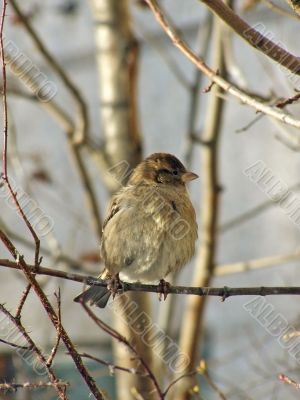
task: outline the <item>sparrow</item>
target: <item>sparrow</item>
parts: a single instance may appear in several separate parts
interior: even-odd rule
[[[194,253],[197,236],[197,225],[195,211],[190,199],[186,186],[188,182],[198,178],[197,174],[186,170],[183,164],[173,155],[165,153],[155,153],[146,158],[133,170],[127,183],[111,200],[108,215],[103,224],[103,233],[100,247],[101,257],[104,261],[105,268],[100,277],[104,279],[112,279],[113,284],[107,287],[92,286],[73,300],[77,302],[89,302],[101,308],[105,307],[112,292],[112,287],[120,284],[119,279],[126,282],[134,282],[151,283],[159,281],[164,287],[169,284],[163,280],[169,273],[178,271],[190,260]]]

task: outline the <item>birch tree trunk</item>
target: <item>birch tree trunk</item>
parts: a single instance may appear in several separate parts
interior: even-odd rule
[[[136,102],[136,85],[138,54],[138,45],[131,30],[131,25],[128,0],[90,0],[95,22],[95,32],[99,85],[100,111],[103,135],[105,140],[104,147],[104,155],[107,167],[114,171],[118,172],[117,164],[122,166],[118,177],[120,186],[126,179],[126,174],[124,169],[127,163],[129,169],[134,167],[141,160],[142,146],[140,137]],[[153,389],[148,379],[142,378],[132,374],[121,373],[116,373],[118,398],[124,400],[133,398],[132,391],[136,391],[146,398],[151,400],[153,395],[149,394]],[[122,314],[123,301],[122,297],[116,300],[120,311],[120,316],[117,311],[114,316],[114,325],[117,330],[132,341],[147,363],[151,366],[151,348],[145,346],[141,339],[141,335],[135,334],[131,328],[129,318],[125,320],[119,316],[126,317],[126,313]],[[131,359],[131,354],[121,345],[114,343],[115,363],[128,368],[136,368],[136,362]],[[145,313],[150,317],[150,307],[148,294],[133,294],[125,295],[138,305],[138,313]]]

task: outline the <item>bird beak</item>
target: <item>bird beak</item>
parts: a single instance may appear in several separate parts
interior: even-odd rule
[[[185,183],[193,180],[198,178],[199,176],[196,174],[192,172],[188,171],[188,172],[183,173],[181,177],[181,180]]]

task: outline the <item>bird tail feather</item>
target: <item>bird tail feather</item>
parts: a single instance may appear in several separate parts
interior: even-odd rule
[[[106,287],[92,286],[80,294],[76,297],[74,299],[75,302],[82,302],[87,303],[88,301],[91,305],[95,305],[100,308],[105,308],[110,297],[111,293]]]

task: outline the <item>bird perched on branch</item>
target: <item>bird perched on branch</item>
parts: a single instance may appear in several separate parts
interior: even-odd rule
[[[106,266],[100,277],[104,279],[111,279],[111,284],[106,287],[92,286],[73,300],[79,302],[89,302],[101,308],[105,307],[111,294],[121,284],[119,279],[129,282],[151,283],[160,281],[165,298],[168,284],[164,279],[170,272],[175,272],[184,266],[190,259],[194,253],[197,236],[197,226],[195,212],[186,187],[186,183],[199,177],[195,173],[187,171],[183,164],[173,155],[165,153],[155,153],[144,160],[134,169],[127,183],[112,199],[107,217],[103,225],[103,234],[101,244],[101,255]]]

